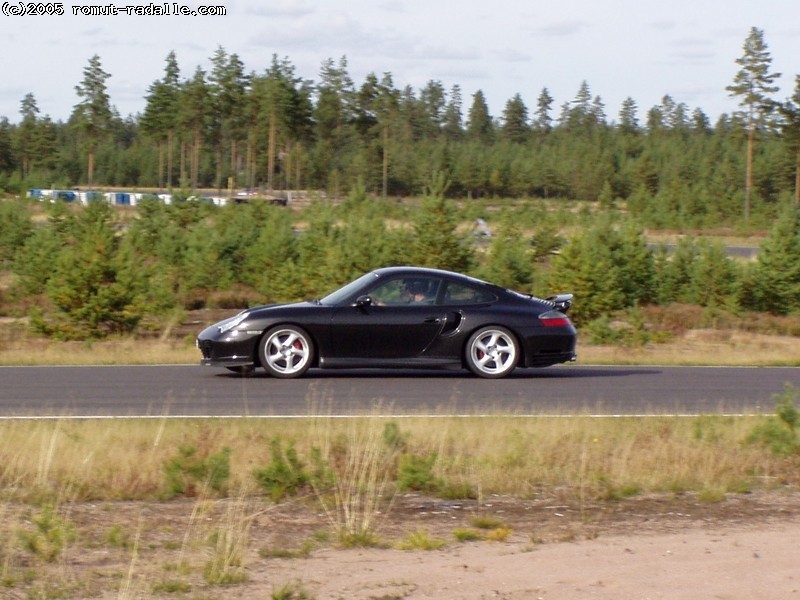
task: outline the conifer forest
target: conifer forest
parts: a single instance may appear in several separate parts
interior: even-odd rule
[[[0,313],[27,317],[36,333],[64,339],[86,339],[140,331],[178,311],[318,297],[371,268],[393,264],[417,264],[466,272],[531,294],[575,293],[574,320],[602,338],[614,313],[679,303],[739,316],[755,311],[783,316],[800,312],[800,74],[793,90],[779,90],[764,32],[752,27],[739,57],[731,57],[731,83],[719,92],[735,98],[740,110],[715,116],[665,95],[657,106],[642,107],[632,97],[612,108],[583,81],[573,98],[558,106],[545,86],[533,100],[518,94],[506,101],[501,115],[492,115],[481,90],[464,98],[460,87],[431,80],[421,90],[397,84],[390,73],[370,74],[361,83],[351,80],[346,57],[323,61],[316,81],[299,79],[289,58],[273,56],[271,64],[249,72],[236,54],[218,46],[205,66],[183,74],[173,51],[145,93],[142,113],[122,117],[114,108],[100,56],[91,57],[76,85],[74,110],[65,123],[42,114],[33,92],[21,99],[19,115],[0,117],[0,253]],[[25,198],[30,188],[142,190],[154,195],[123,209],[99,201],[80,206]],[[758,239],[756,259],[735,260],[712,234]],[[195,200],[204,192],[227,195],[247,189],[248,200],[219,206]],[[289,191],[310,199],[301,206],[280,206],[264,200]],[[649,240],[651,232],[674,233],[678,242],[668,249]],[[490,237],[472,229],[476,222],[488,224]],[[155,192],[171,192],[173,202],[158,201]]]

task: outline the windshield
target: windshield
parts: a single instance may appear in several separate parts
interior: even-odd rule
[[[342,303],[370,283],[377,279],[377,274],[373,272],[364,275],[346,285],[321,299],[320,302],[327,305],[337,305]]]

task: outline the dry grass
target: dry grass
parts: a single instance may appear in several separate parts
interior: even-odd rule
[[[765,417],[556,418],[503,415],[481,418],[394,418],[378,414],[347,420],[319,416],[312,419],[3,421],[0,431],[0,596],[12,598],[51,597],[175,597],[175,593],[207,598],[237,597],[253,571],[248,567],[255,556],[268,556],[275,550],[336,542],[349,544],[388,543],[382,528],[394,509],[397,453],[436,457],[432,477],[449,489],[469,490],[469,497],[442,504],[472,504],[482,515],[501,498],[516,498],[544,506],[565,505],[590,524],[600,505],[617,505],[625,498],[658,496],[679,499],[689,494],[706,504],[724,504],[725,498],[745,492],[778,491],[780,495],[793,494],[800,485],[800,456],[778,458],[762,446],[745,443],[749,434]],[[254,471],[270,463],[270,442],[276,438],[296,448],[300,462],[309,472],[319,464],[313,456],[318,451],[331,476],[329,483],[278,505],[270,504],[270,493],[254,484]],[[230,475],[226,486],[219,489],[196,487],[197,497],[166,499],[165,466],[189,445],[204,457],[229,449]],[[414,539],[410,546],[420,550],[451,536],[466,524],[444,515],[444,528]],[[481,539],[503,540],[519,527],[505,504],[499,524]],[[321,528],[327,522],[331,535],[311,537],[307,522]],[[421,527],[410,520],[395,539],[405,539]],[[279,507],[284,515],[278,527],[270,512]],[[407,516],[418,516],[420,509],[403,506]],[[391,422],[392,437],[383,435]]]
[[[201,358],[199,352],[195,347],[193,339],[172,340],[127,338],[88,342],[60,341],[23,336],[9,340],[0,338],[0,365],[129,365],[160,364],[197,364]]]
[[[595,346],[578,343],[578,360],[582,364],[667,365],[753,366],[800,366],[800,338],[792,336],[770,335],[730,330],[694,329],[686,332],[672,342],[651,344],[641,347]]]
[[[483,495],[494,493],[527,496],[541,488],[560,487],[574,496],[601,495],[633,486],[642,491],[678,490],[696,491],[715,486],[733,491],[757,484],[757,477],[766,474],[797,484],[797,471],[759,446],[743,443],[760,417],[622,418],[611,419],[500,416],[484,418],[401,419],[398,424],[407,442],[402,452],[420,456],[436,455],[435,475],[445,481],[467,482]],[[362,420],[314,419],[176,420],[131,420],[107,422],[74,420],[0,422],[0,488],[6,499],[32,502],[53,501],[159,499],[165,492],[165,466],[183,447],[195,447],[199,456],[209,456],[230,448],[230,478],[226,489],[247,489],[253,487],[253,471],[270,463],[270,441],[276,438],[293,443],[301,460],[310,470],[314,449],[322,449],[322,458],[330,468],[339,468],[359,490],[368,489],[381,496],[389,487],[391,448],[386,448],[379,434],[393,418],[376,416]],[[369,463],[352,449],[369,451]],[[336,509],[348,510],[346,497]],[[320,434],[319,421],[324,421],[324,433]]]

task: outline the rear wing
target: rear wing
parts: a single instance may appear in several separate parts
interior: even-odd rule
[[[555,309],[561,312],[566,314],[569,309],[572,305],[573,301],[573,294],[557,294],[545,299],[553,304]]]

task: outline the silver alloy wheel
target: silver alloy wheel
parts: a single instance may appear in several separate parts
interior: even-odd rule
[[[269,373],[276,377],[285,378],[299,377],[310,367],[313,356],[313,345],[308,335],[301,329],[290,326],[281,326],[271,329],[262,339],[259,346],[259,354],[262,365]]]
[[[467,344],[467,364],[471,371],[482,377],[489,378],[500,378],[511,372],[516,366],[519,359],[518,345],[513,334],[505,328],[499,327],[488,327],[479,330],[472,335]]]

